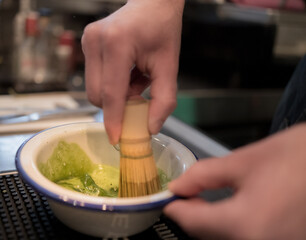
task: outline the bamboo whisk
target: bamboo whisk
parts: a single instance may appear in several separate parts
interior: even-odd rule
[[[119,193],[119,197],[134,197],[147,195],[155,193],[161,190],[161,187],[155,161],[154,160],[151,144],[151,137],[148,130],[148,101],[141,99],[135,99],[133,100],[128,100],[125,109],[123,120],[122,131],[120,141],[120,170]]]

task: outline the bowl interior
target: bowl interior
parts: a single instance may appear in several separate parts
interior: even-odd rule
[[[57,145],[59,141],[63,140],[70,143],[77,143],[86,153],[93,162],[107,164],[112,166],[119,167],[120,156],[118,151],[111,145],[109,144],[106,132],[102,123],[78,123],[55,127],[41,132],[35,135],[29,140],[19,149],[16,160],[17,168],[26,181],[35,188],[44,192],[45,191],[54,193],[61,198],[65,197],[79,200],[80,198],[85,201],[96,201],[95,198],[101,199],[101,197],[86,196],[82,194],[70,191],[63,188],[50,181],[42,175],[37,167],[39,162],[46,162],[51,155],[54,149]],[[180,175],[196,161],[195,156],[183,145],[173,139],[162,134],[158,134],[152,138],[152,145],[154,157],[158,168],[162,169],[170,179],[175,179]],[[112,200],[113,201],[123,201],[122,199]],[[169,196],[168,192],[165,196]]]

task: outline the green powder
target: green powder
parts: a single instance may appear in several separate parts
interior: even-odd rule
[[[75,191],[94,196],[118,197],[119,175],[119,169],[109,165],[101,164],[94,164],[83,150],[75,143],[68,143],[64,141],[60,141],[49,158],[46,163],[39,163],[38,167],[42,174],[50,180],[65,188]],[[167,184],[170,180],[164,172],[158,168],[158,172],[163,190],[167,188]]]

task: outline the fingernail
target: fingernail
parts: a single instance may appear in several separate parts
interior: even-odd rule
[[[118,135],[113,131],[109,131],[111,130],[106,129],[107,134],[109,143],[112,145],[115,145],[119,143],[119,136],[117,139],[116,135]]]
[[[163,124],[164,123],[160,120],[152,119],[153,118],[149,119],[149,130],[151,134],[157,134],[160,130]]]
[[[118,151],[120,151],[120,145],[118,144],[113,145],[113,147]]]
[[[119,139],[113,138],[109,138],[109,140],[110,144],[114,146],[118,145],[119,141]]]

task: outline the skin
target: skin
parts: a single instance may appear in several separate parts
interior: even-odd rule
[[[124,107],[127,98],[141,94],[145,88],[151,85],[151,99],[149,109],[149,131],[153,134],[158,133],[163,123],[176,107],[176,98],[177,78],[182,22],[182,16],[184,5],[184,0],[130,0],[121,8],[109,16],[99,21],[90,24],[85,28],[82,40],[82,44],[85,60],[86,89],[89,101],[95,105],[103,108],[105,125],[111,145],[118,143],[121,131],[121,125]]]
[[[271,240],[306,239],[306,230],[305,226],[306,218],[306,153],[305,149],[306,129],[306,123],[281,132],[263,140],[236,150],[230,155],[216,159],[209,159],[197,162],[183,175],[169,184],[169,189],[176,194],[188,198],[184,200],[177,200],[165,207],[164,212],[192,236],[201,239],[207,239],[207,236],[223,239]],[[200,192],[206,189],[217,189],[226,186],[232,187],[235,191],[232,197],[212,203],[207,202],[197,197]]]
[[[187,199],[174,201],[165,207],[164,212],[192,236],[201,239],[285,240],[290,239],[298,240],[306,239],[306,173],[306,149],[305,145],[306,133],[306,125],[302,124],[258,142],[236,150],[231,154],[222,158],[199,161],[182,176],[169,184],[170,191]],[[111,143],[116,145],[120,136],[123,111],[126,100],[131,97],[138,97],[147,86],[151,85],[151,100],[149,112],[149,129],[152,134],[157,133],[165,120],[175,108],[176,102],[176,82],[182,20],[182,15],[184,4],[183,0],[132,0],[110,16],[87,26],[84,31],[82,42],[86,63],[85,69],[86,87],[89,100],[95,105],[103,108],[105,125]],[[216,189],[226,186],[232,187],[235,191],[231,198],[212,203],[208,203],[196,196],[205,189]]]

